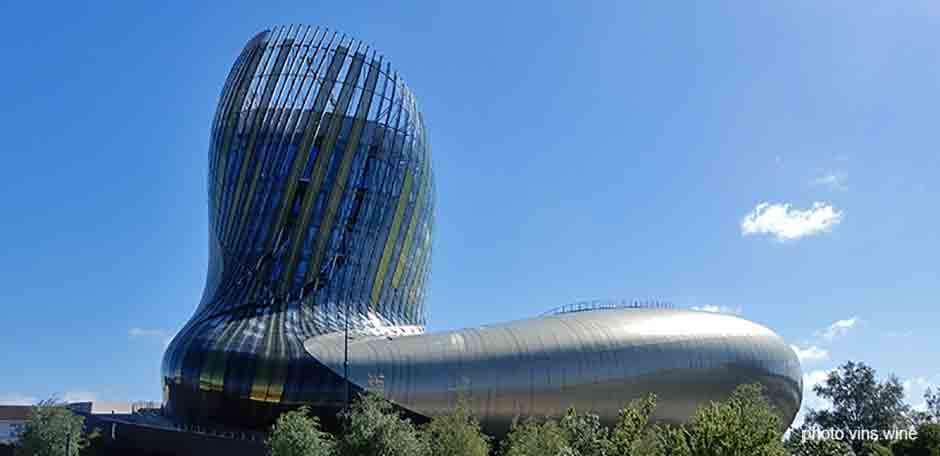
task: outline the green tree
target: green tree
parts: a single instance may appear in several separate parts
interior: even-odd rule
[[[569,443],[565,432],[557,422],[551,419],[540,422],[532,417],[520,422],[514,422],[509,433],[502,442],[502,456],[576,456],[577,452]]]
[[[695,413],[689,430],[692,452],[696,456],[786,456],[780,433],[781,423],[779,418],[765,398],[760,384],[750,384],[738,387],[727,401],[715,402],[701,406]]]
[[[651,445],[648,434],[651,432],[650,417],[656,406],[656,397],[653,393],[644,398],[631,401],[627,406],[619,411],[618,420],[613,430],[612,440],[618,455],[626,456],[641,455],[645,456]]]
[[[347,411],[340,414],[343,424],[342,434],[336,445],[337,453],[342,456],[423,456],[429,454],[427,443],[410,420],[402,418],[389,402],[373,394],[363,394]]]
[[[860,456],[894,456],[894,453],[891,448],[880,443],[871,441],[865,441],[862,445],[861,451],[857,453]]]
[[[617,422],[611,434],[611,440],[615,455],[623,456],[691,456],[692,450],[689,444],[689,432],[681,426],[671,426],[663,424],[653,424],[651,420],[652,413],[656,406],[657,398],[653,393],[644,398],[631,401],[625,408],[620,410]]]
[[[654,425],[635,445],[635,450],[634,454],[646,456],[692,456],[692,449],[689,444],[690,439],[690,435],[684,427],[678,426]]]
[[[792,430],[787,440],[785,445],[792,456],[855,456],[854,452],[849,444],[840,440],[826,439],[808,439],[803,436],[804,431],[809,431],[812,427],[805,425],[797,429]]]
[[[89,440],[95,438],[98,434],[96,430],[89,434],[84,432],[84,417],[74,413],[57,400],[53,398],[41,402],[33,408],[27,420],[16,444],[15,453],[19,456],[78,456],[89,444]]]
[[[940,456],[940,424],[934,423],[926,423],[917,427],[917,434],[915,439],[911,440],[900,440],[894,443],[893,448],[895,456]]]
[[[426,437],[430,453],[435,456],[488,456],[490,448],[489,438],[481,432],[480,425],[471,415],[466,402],[460,401],[454,412],[446,415],[435,417],[427,425],[423,431]]]
[[[908,417],[909,407],[903,402],[903,387],[895,376],[883,382],[876,381],[875,370],[863,363],[855,363],[850,361],[830,373],[825,382],[814,387],[815,394],[829,400],[832,405],[830,410],[810,411],[805,421],[825,429],[841,429],[847,437],[852,430],[884,430],[906,428],[909,423]],[[863,440],[857,439],[848,442],[856,453],[862,450]]]
[[[578,414],[574,408],[570,408],[563,418],[559,421],[559,425],[564,432],[570,446],[581,456],[610,456],[616,454],[614,446],[609,429],[601,424],[599,416],[595,414]]]
[[[269,436],[265,443],[271,456],[328,456],[333,454],[333,444],[331,436],[321,430],[318,418],[310,415],[310,411],[306,406],[299,409],[282,414],[273,425]]]
[[[940,389],[935,391],[930,388],[928,388],[925,393],[924,397],[927,405],[927,413],[934,422],[940,423]]]

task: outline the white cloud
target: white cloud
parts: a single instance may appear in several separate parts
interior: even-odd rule
[[[828,341],[831,341],[838,337],[842,336],[846,334],[855,327],[859,320],[858,316],[852,318],[836,321],[818,333],[823,338]]]
[[[772,235],[779,241],[789,241],[816,234],[829,231],[841,222],[843,213],[828,203],[820,202],[814,202],[811,208],[806,210],[792,209],[789,203],[773,204],[766,202],[762,202],[743,218],[740,224],[742,235]]]
[[[908,379],[902,382],[905,394],[905,399],[907,403],[912,404],[914,409],[920,411],[926,411],[927,407],[924,394],[928,388],[936,389],[938,386],[937,382],[940,381],[940,375],[936,379],[932,379],[925,376],[921,376]]]
[[[902,331],[888,331],[884,334],[888,337],[895,338],[909,338],[914,335],[913,331],[907,330]]]
[[[741,306],[733,307],[707,304],[702,306],[692,306],[691,309],[696,310],[715,313],[723,313],[739,315],[744,311]]]
[[[72,392],[67,392],[62,395],[61,400],[66,403],[85,402],[93,402],[97,399],[97,394],[93,392],[83,391],[74,391]]]
[[[19,393],[0,393],[0,405],[31,405],[37,402],[36,398]]]
[[[847,174],[843,172],[830,172],[815,178],[812,182],[813,185],[824,186],[834,190],[844,191],[849,190],[846,183],[847,179]]]
[[[150,329],[135,327],[128,330],[128,336],[132,338],[153,338],[161,340],[165,346],[168,346],[173,337],[173,332],[161,329]]]
[[[157,329],[150,329],[136,328],[137,327],[129,329],[129,336],[134,337],[154,337],[163,336],[165,333],[165,331]]]
[[[801,407],[791,427],[792,428],[797,428],[804,422],[806,413],[810,410],[821,410],[831,407],[831,403],[827,400],[818,396],[813,390],[814,386],[824,383],[832,369],[827,370],[814,370],[808,373],[803,373],[803,398]]]
[[[795,345],[791,345],[791,349],[795,352],[798,358],[801,362],[818,361],[829,359],[829,354],[827,350],[814,345],[805,349],[803,349]]]

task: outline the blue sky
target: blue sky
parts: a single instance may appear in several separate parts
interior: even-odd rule
[[[27,402],[50,395],[105,400],[159,399],[159,365],[166,339],[189,318],[202,292],[207,258],[206,161],[210,123],[226,73],[245,42],[257,31],[282,22],[326,25],[373,43],[397,66],[418,96],[430,129],[439,195],[429,307],[432,331],[528,317],[576,300],[608,297],[668,299],[677,305],[726,309],[771,327],[801,351],[808,382],[847,359],[860,360],[910,383],[915,404],[924,386],[940,384],[937,360],[940,276],[938,111],[940,107],[940,7],[930,2],[710,2],[696,5],[667,2],[523,2],[327,3],[229,2],[200,6],[178,1],[151,5],[18,2],[0,3],[0,53],[6,62],[0,75],[3,175],[0,184],[0,303],[2,307],[0,402]]]

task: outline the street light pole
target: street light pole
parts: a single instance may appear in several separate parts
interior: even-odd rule
[[[347,297],[345,304],[344,321],[345,319],[344,338],[344,408],[348,409],[350,401],[349,382],[349,369],[348,358],[349,336],[349,300]]]
[[[71,421],[68,422],[66,439],[65,452],[65,456],[70,456],[71,436]]]

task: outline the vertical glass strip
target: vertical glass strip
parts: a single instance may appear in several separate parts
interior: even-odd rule
[[[278,204],[277,216],[273,220],[265,242],[265,251],[269,251],[275,247],[271,245],[285,225],[292,209],[301,174],[306,166],[309,158],[312,145],[321,120],[322,115],[346,56],[347,48],[343,46],[337,46],[325,75],[319,85],[312,108],[308,116],[302,139],[293,158],[289,174],[283,183],[285,187]],[[324,55],[314,73],[319,73],[319,65],[323,63],[335,37],[335,33],[323,51]],[[266,277],[273,263],[268,263],[259,275]],[[311,88],[318,84],[314,75]]]
[[[409,167],[407,170],[395,213],[389,232],[373,285],[371,304],[373,307],[377,306],[390,259],[398,237],[404,212],[411,189],[413,178],[413,173]]]
[[[259,65],[264,51],[264,44],[260,44],[254,50],[246,70],[238,84],[234,97],[228,111],[225,122],[225,128],[222,138],[222,144],[217,153],[220,154],[219,166],[216,172],[215,192],[216,221],[221,210],[221,195],[225,188],[227,160],[231,152],[230,148],[238,121],[244,99],[248,91],[250,84]]]
[[[314,204],[319,193],[325,176],[328,170],[329,158],[332,154],[353,92],[361,71],[363,56],[357,53],[353,58],[340,91],[339,98],[332,113],[329,127],[322,146],[315,160],[309,186],[301,207],[301,213],[298,227],[292,240],[292,245],[286,266],[281,288],[281,292],[289,292],[294,281],[294,277],[299,261],[299,257],[308,231]]]
[[[348,183],[350,169],[356,152],[359,147],[362,131],[370,106],[378,75],[378,66],[374,62],[369,64],[370,69],[367,78],[366,85],[360,98],[355,117],[349,136],[346,147],[335,182],[330,194],[327,208],[322,219],[317,236],[316,246],[311,261],[311,267],[307,270],[305,283],[314,280],[321,267],[330,236],[333,230],[335,215]]]
[[[261,99],[253,114],[252,124],[249,133],[249,139],[240,169],[233,197],[223,230],[227,236],[226,240],[230,241],[242,231],[241,227],[230,226],[239,209],[246,176],[250,164],[255,155],[255,151],[263,120],[268,113],[271,99],[278,81],[280,80],[281,72],[293,45],[293,39],[287,38],[283,42],[270,44],[279,48],[273,67],[265,83]],[[255,163],[252,184],[256,182],[262,163]],[[229,245],[224,239],[223,245]]]
[[[402,276],[408,264],[417,260],[416,255],[410,255],[415,231],[417,223],[423,212],[423,205],[428,181],[426,172],[422,174],[422,181],[419,192],[408,228],[405,235],[405,240],[398,258],[397,265],[393,277],[392,284],[393,288],[398,288]]]

